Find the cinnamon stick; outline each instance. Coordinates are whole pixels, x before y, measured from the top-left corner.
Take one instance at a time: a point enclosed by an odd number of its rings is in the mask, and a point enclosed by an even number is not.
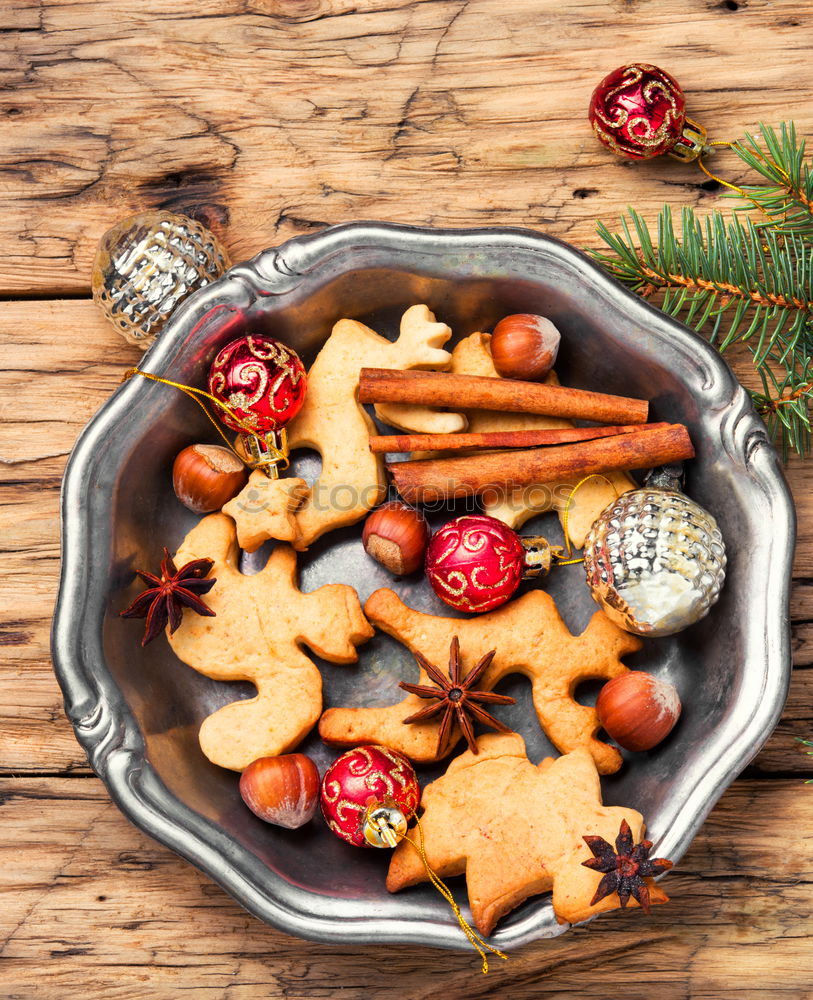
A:
[[[686,428],[678,423],[590,441],[551,447],[508,452],[495,452],[447,458],[386,463],[401,498],[410,503],[423,503],[482,494],[491,490],[526,486],[555,481],[568,481],[594,473],[645,468],[693,458],[694,451]]]
[[[463,375],[440,372],[406,371],[362,367],[360,374],[359,399],[361,403],[405,403],[459,409],[479,409],[529,413],[587,420],[608,424],[641,424],[647,421],[648,401],[604,394],[555,385],[482,376]]]
[[[406,453],[422,451],[443,451],[469,449],[525,448],[585,441],[643,430],[669,426],[663,423],[613,426],[549,428],[544,429],[471,433],[382,435],[370,437],[370,451],[376,454],[401,452]]]

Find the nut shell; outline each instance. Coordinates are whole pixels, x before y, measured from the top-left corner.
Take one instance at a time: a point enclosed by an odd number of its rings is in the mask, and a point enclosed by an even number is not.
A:
[[[560,343],[560,334],[552,322],[546,318],[535,314],[513,314],[502,319],[494,328],[490,343],[493,362],[499,375],[506,378],[534,381],[545,378],[555,363]]]
[[[313,817],[318,803],[320,780],[317,767],[310,758],[302,754],[291,754],[277,757],[264,757],[254,761],[242,773],[239,784],[240,792],[244,802],[253,813],[266,822],[290,829],[300,828]]]
[[[430,529],[428,523],[421,513],[414,508],[400,501],[391,501],[373,511],[368,517],[363,528],[362,541],[365,551],[374,559],[395,575],[404,575],[414,572],[422,566],[430,537]]]
[[[662,741],[671,732],[681,713],[681,702],[676,688],[670,683],[640,671],[631,671],[613,678],[604,685],[599,693],[596,706],[599,721],[609,736],[624,748],[633,751],[643,751],[651,749]]]
[[[248,473],[241,460],[226,447],[206,444],[195,444],[183,449],[176,458],[173,467],[173,486],[177,497],[187,507],[197,513],[207,513],[218,510],[241,491],[248,479]]]

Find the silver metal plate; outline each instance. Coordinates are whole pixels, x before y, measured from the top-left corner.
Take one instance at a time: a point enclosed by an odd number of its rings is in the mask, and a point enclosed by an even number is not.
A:
[[[209,362],[221,344],[247,330],[267,332],[290,343],[309,365],[337,318],[352,317],[393,338],[403,309],[424,302],[461,337],[516,311],[546,314],[563,333],[557,369],[564,384],[649,398],[653,419],[687,423],[698,454],[688,469],[687,492],[715,515],[727,544],[730,565],[722,597],[706,619],[677,636],[649,641],[629,663],[673,681],[683,697],[684,715],[666,743],[646,754],[629,755],[620,773],[602,780],[605,801],[642,810],[658,854],[678,861],[719,796],[761,747],[780,717],[790,678],[788,599],[795,524],[793,507],[778,458],[749,399],[719,356],[701,338],[627,292],[578,251],[551,238],[513,229],[445,231],[362,223],[334,227],[260,254],[193,295],[173,316],[142,364],[146,370],[186,384],[203,384]],[[136,568],[157,567],[163,544],[174,549],[197,518],[178,503],[171,488],[171,461],[185,444],[212,439],[213,431],[190,399],[166,386],[135,377],[119,389],[84,430],[70,458],[63,488],[63,574],[53,626],[53,659],[69,716],[94,768],[123,812],[139,827],[195,864],[256,916],[292,934],[316,940],[347,943],[402,942],[463,949],[467,944],[444,900],[428,885],[390,896],[383,887],[389,852],[351,848],[331,835],[318,818],[296,832],[268,826],[250,814],[239,799],[237,775],[209,764],[198,748],[196,733],[201,720],[224,703],[252,694],[251,686],[210,681],[179,662],[162,639],[141,650],[138,625],[118,617]],[[399,698],[397,681],[418,675],[407,652],[381,634],[361,649],[357,667],[321,663],[326,705],[390,704]],[[393,579],[363,554],[358,526],[327,535],[299,560],[304,591],[332,581],[355,585],[361,599]],[[529,900],[501,922],[491,940],[502,949],[561,933],[547,895]],[[544,582],[572,631],[581,631],[595,608],[578,565],[556,571]],[[552,751],[531,710],[529,683],[517,676],[499,687],[518,701],[501,716],[522,734],[534,762]],[[405,602],[427,612],[450,614],[418,576],[395,584]],[[323,772],[335,756],[313,733],[302,746]],[[527,528],[561,539],[558,522],[546,516]],[[294,467],[308,479],[319,469],[317,456],[299,456]],[[463,879],[455,879],[456,898],[465,902]],[[423,769],[422,784],[440,771]]]

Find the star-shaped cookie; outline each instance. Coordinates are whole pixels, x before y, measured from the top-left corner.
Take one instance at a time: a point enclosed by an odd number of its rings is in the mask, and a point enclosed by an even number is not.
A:
[[[295,550],[305,548],[295,514],[309,495],[309,489],[304,479],[294,478],[271,479],[262,470],[254,470],[242,491],[222,507],[222,512],[235,520],[238,543],[247,552],[255,552],[268,538],[290,542]]]

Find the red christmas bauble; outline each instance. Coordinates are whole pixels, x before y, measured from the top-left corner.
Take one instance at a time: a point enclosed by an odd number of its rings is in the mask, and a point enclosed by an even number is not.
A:
[[[408,820],[420,802],[420,789],[414,769],[406,757],[398,752],[383,746],[365,745],[353,749],[340,756],[325,773],[321,787],[320,802],[322,813],[331,831],[341,839],[356,846],[392,846],[381,841],[368,820],[371,811],[379,807],[389,812],[389,821],[399,823],[404,833]]]
[[[685,99],[682,89],[673,77],[658,67],[641,62],[620,67],[604,78],[595,89],[590,102],[589,118],[596,135],[601,142],[615,153],[634,159],[648,159],[671,151],[681,138],[685,120]]]
[[[293,350],[274,338],[260,335],[246,335],[232,341],[219,351],[210,368],[208,382],[210,393],[231,408],[254,433],[261,436],[280,429],[298,413],[304,401],[307,383],[305,369],[299,357]],[[225,425],[236,431],[246,432],[246,427],[239,424],[224,410],[217,413]]]
[[[458,610],[474,612],[485,612],[506,602],[514,594],[523,576],[525,551],[517,534],[501,521],[486,515],[464,515],[449,522],[433,535],[427,550],[425,568],[427,577],[435,592],[445,602]]]

